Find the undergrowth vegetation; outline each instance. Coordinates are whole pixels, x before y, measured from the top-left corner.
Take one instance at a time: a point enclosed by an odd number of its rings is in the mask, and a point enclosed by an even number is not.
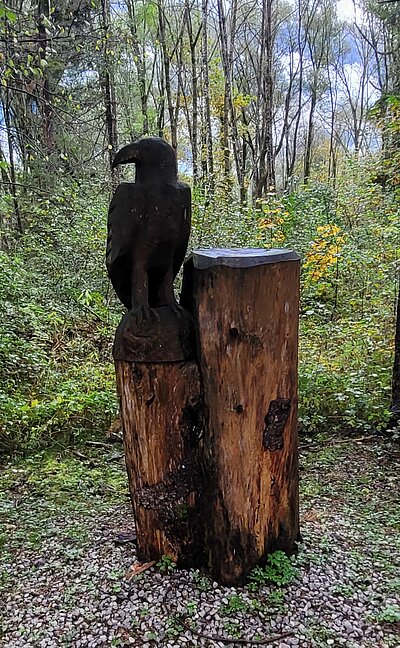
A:
[[[89,187],[79,193],[76,185],[74,194],[69,191],[69,202],[61,195],[54,201],[45,201],[31,211],[31,221],[23,236],[8,241],[8,249],[0,253],[0,449],[5,450],[32,450],[53,441],[74,442],[84,433],[103,431],[117,412],[111,354],[112,331],[118,320],[118,306],[108,307],[112,298],[104,268],[104,244],[106,233],[106,198],[100,196],[98,201],[89,200]]]
[[[340,431],[372,432],[385,426],[388,415],[394,332],[394,309],[396,290],[396,261],[399,257],[399,205],[397,196],[373,181],[373,166],[349,161],[334,188],[317,177],[306,186],[298,186],[289,193],[268,195],[253,209],[240,207],[224,188],[219,188],[212,203],[206,204],[202,196],[195,192],[191,247],[232,246],[290,247],[302,256],[299,387],[301,428],[309,433],[333,433]],[[113,335],[122,311],[111,290],[104,267],[108,190],[73,184],[59,191],[53,199],[24,205],[26,228],[24,234],[8,239],[0,255],[0,451],[32,451],[55,441],[65,444],[78,441],[86,435],[103,434],[118,411],[111,353]]]

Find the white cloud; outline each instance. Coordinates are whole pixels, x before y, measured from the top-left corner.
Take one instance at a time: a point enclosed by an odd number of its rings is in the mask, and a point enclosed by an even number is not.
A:
[[[349,22],[353,22],[356,17],[356,9],[355,4],[353,0],[337,0],[337,7],[338,15],[340,18]]]

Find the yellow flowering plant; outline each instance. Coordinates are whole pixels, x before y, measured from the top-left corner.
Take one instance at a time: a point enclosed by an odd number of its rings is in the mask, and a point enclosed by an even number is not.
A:
[[[329,271],[333,266],[337,267],[338,260],[345,241],[341,228],[334,224],[327,224],[316,227],[317,236],[311,242],[311,246],[306,255],[303,267],[307,272],[307,278],[312,282],[318,282],[327,275]]]
[[[282,245],[286,239],[286,235],[285,228],[289,214],[281,200],[275,194],[271,192],[267,197],[259,200],[257,206],[261,217],[258,222],[258,231],[256,237],[259,242],[266,247],[274,247],[278,245]]]

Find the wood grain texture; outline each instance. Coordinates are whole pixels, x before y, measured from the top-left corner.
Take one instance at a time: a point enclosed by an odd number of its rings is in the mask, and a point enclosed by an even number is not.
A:
[[[163,555],[167,555],[182,566],[192,566],[201,563],[199,504],[201,497],[201,490],[197,459],[198,452],[201,391],[198,367],[194,362],[168,363],[149,365],[116,360],[115,365],[124,435],[126,463],[130,490],[137,530],[138,556],[140,560],[157,560]]]
[[[299,534],[298,498],[297,413],[297,366],[299,287],[299,262],[295,260],[249,268],[216,267],[209,269],[188,268],[185,288],[187,305],[191,305],[198,337],[198,349],[204,388],[205,419],[203,464],[205,476],[205,518],[208,522],[206,542],[209,563],[215,579],[226,584],[237,584],[243,581],[251,569],[273,551],[279,549],[292,554]]]

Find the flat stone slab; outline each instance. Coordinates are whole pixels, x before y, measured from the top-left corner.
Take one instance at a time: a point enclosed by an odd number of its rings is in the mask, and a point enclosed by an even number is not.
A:
[[[266,264],[272,264],[281,262],[296,261],[300,260],[299,254],[291,250],[282,248],[271,249],[257,248],[214,248],[212,249],[202,249],[193,251],[189,257],[197,269],[207,269],[218,266],[225,266],[235,268],[248,268]]]

